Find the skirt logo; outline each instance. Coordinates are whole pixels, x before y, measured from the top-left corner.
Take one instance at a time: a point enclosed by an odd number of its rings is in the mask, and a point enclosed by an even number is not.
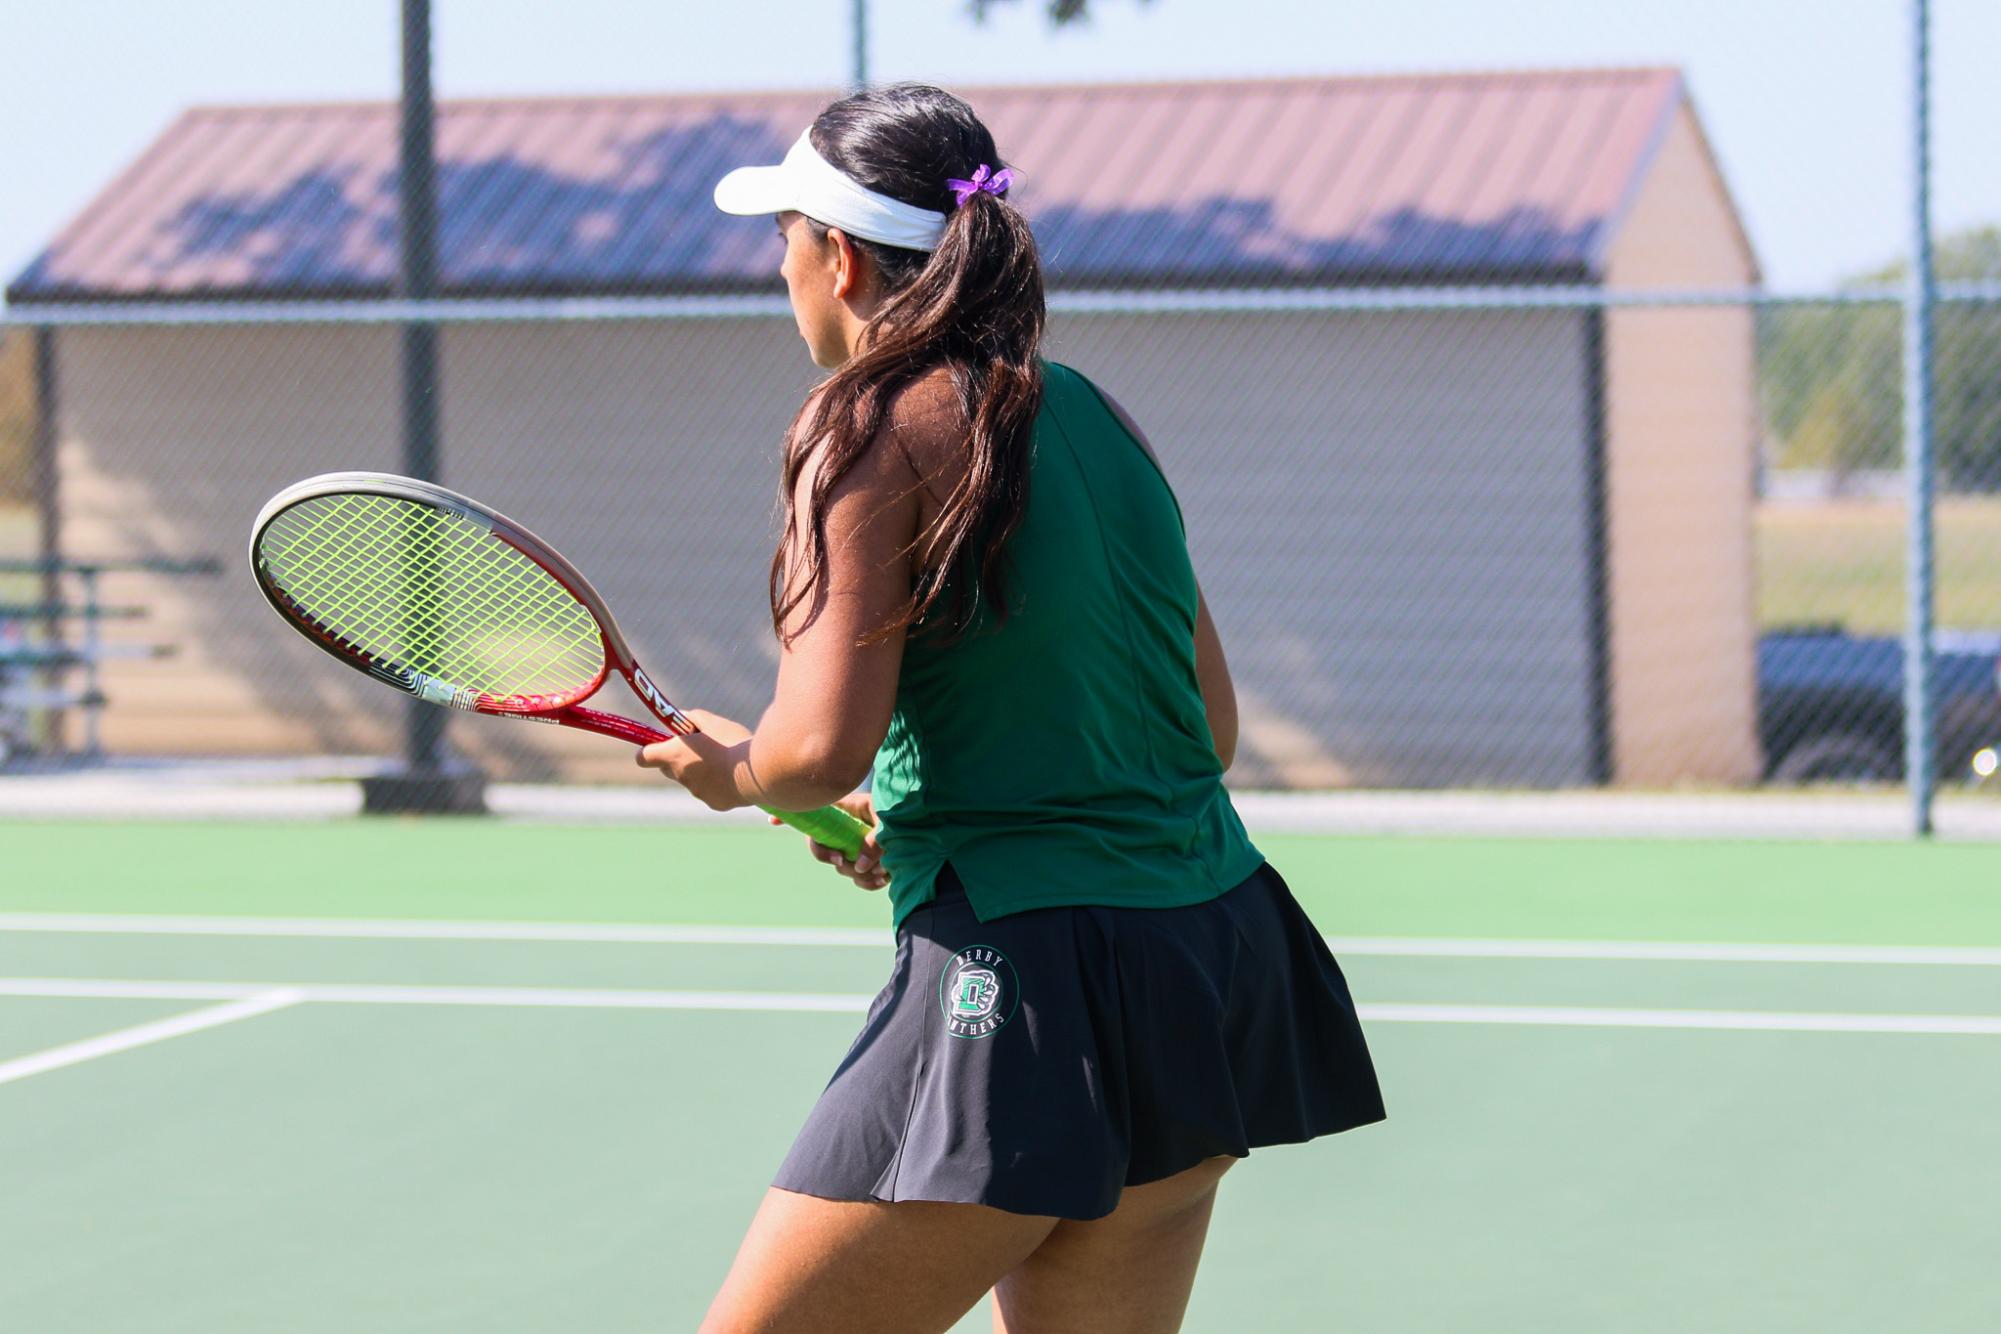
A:
[[[1008,1022],[1018,1005],[1018,982],[1012,964],[998,951],[986,946],[974,946],[956,952],[941,971],[939,987],[940,1006],[951,1036],[975,1039],[989,1037]]]

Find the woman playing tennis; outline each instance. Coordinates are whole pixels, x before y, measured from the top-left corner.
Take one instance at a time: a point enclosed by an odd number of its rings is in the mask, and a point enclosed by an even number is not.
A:
[[[865,889],[887,888],[898,943],[893,972],[778,1173],[703,1326],[712,1331],[941,1331],[993,1290],[996,1328],[1014,1334],[1176,1330],[1188,1299],[1220,1178],[1253,1147],[1303,1141],[1382,1119],[1380,1092],[1344,978],[1319,935],[1248,838],[1222,783],[1238,734],[1232,679],[1191,567],[1177,502],[1135,424],[1086,377],[1040,356],[1046,304],[1037,249],[991,135],[962,100],[924,85],[861,91],[826,108],[778,165],[736,169],[716,186],[716,204],[734,215],[771,215],[785,241],[784,276],[801,337],[828,378],[807,398],[784,443],[786,523],[769,582],[782,657],[774,699],[754,729],[701,713],[702,734],[648,747],[641,755],[714,808],[811,809],[837,800],[875,828],[854,860],[813,844],[813,854]]]

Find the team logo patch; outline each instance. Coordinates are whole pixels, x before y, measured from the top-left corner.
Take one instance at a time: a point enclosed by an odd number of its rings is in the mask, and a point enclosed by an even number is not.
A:
[[[939,1001],[951,1036],[975,1039],[991,1036],[1011,1019],[1018,1005],[1018,980],[1012,964],[998,951],[986,946],[974,946],[959,951],[948,960],[940,976]]]

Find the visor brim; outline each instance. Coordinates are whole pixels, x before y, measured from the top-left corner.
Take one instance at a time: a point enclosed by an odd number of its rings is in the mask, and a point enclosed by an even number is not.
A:
[[[714,188],[714,203],[723,212],[741,216],[769,215],[798,209],[798,189],[784,165],[736,168],[725,175]]]

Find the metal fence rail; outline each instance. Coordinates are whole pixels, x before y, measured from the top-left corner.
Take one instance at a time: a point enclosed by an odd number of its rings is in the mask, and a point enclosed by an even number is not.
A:
[[[234,301],[177,300],[0,305],[0,328],[358,325],[691,321],[791,317],[789,301],[777,293],[708,296],[490,297],[409,301],[391,299]],[[1462,287],[1334,287],[1147,290],[1051,290],[1047,304],[1052,314],[1175,314],[1346,313],[1406,311],[1661,309],[1705,307],[1787,308],[1820,306],[1902,308],[1909,294],[1895,289],[1770,290],[1765,288],[1622,290],[1593,286],[1470,286]],[[2001,305],[2001,282],[1935,282],[1934,305]]]

